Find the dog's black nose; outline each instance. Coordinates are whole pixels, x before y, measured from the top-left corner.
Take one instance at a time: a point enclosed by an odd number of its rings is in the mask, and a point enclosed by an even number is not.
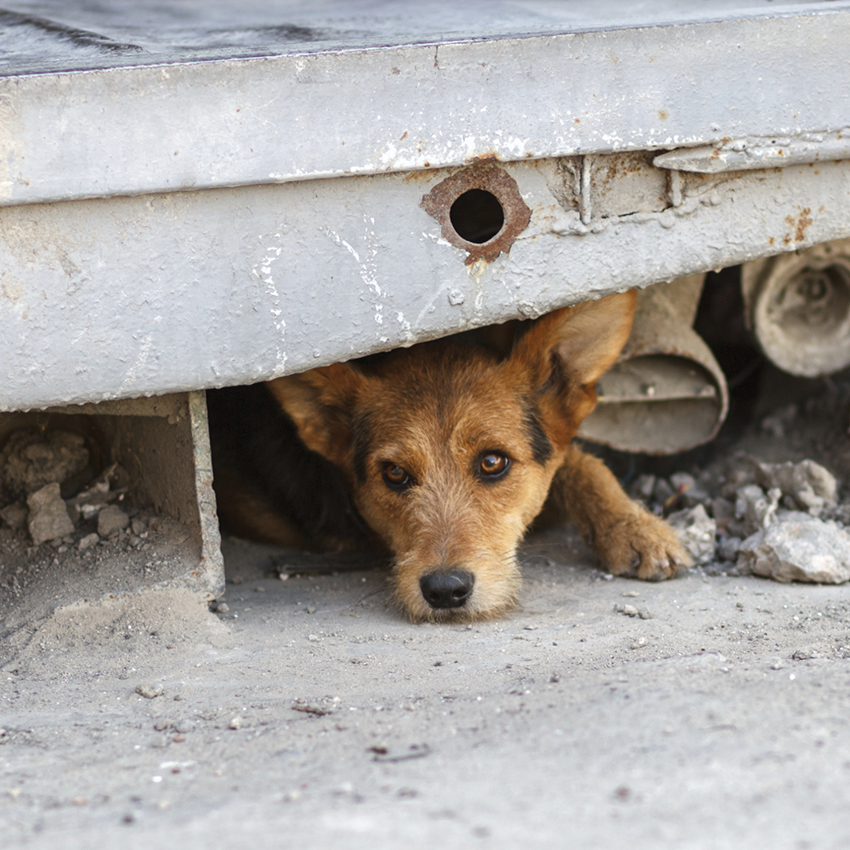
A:
[[[432,608],[439,609],[457,608],[463,606],[471,595],[474,583],[474,575],[468,571],[458,570],[439,571],[426,574],[420,580],[420,587],[425,599]]]

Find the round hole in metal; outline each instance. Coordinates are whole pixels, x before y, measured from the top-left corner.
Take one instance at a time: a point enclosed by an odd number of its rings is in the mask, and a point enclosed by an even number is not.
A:
[[[483,189],[473,188],[464,192],[452,203],[449,213],[451,224],[458,235],[469,243],[482,244],[491,240],[502,230],[505,220],[505,214],[501,203],[495,195]]]

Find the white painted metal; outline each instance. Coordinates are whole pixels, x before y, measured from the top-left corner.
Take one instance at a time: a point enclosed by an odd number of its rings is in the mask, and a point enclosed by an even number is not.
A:
[[[653,162],[656,167],[710,174],[742,170],[749,170],[850,159],[850,126],[831,133],[808,133],[795,137],[739,139],[721,144],[672,151],[655,157]]]
[[[5,78],[0,78],[0,203],[8,204],[243,185],[454,166],[488,155],[504,160],[713,144],[729,138],[827,133],[846,127],[850,64],[845,62],[850,2],[675,2],[663,0],[634,4],[596,0],[455,3],[439,0],[407,6],[389,2],[261,3],[257,2],[99,3],[59,1],[11,4],[17,12],[44,16],[77,28],[70,35],[4,19]]]
[[[457,331],[829,240],[850,236],[850,160],[708,176],[652,167],[656,151],[754,138],[833,134],[850,125],[850,64],[845,61],[850,2],[651,2],[629,5],[603,0],[458,3],[322,2],[103,2],[33,0],[0,13],[5,38],[0,53],[0,360],[3,376],[0,410],[167,393],[257,380]],[[458,168],[482,159],[504,163],[531,211],[531,221],[507,253],[468,265],[466,252],[443,239],[438,223],[419,206],[423,196]]]
[[[421,198],[452,170],[304,182],[281,185],[13,207],[0,210],[0,358],[4,371],[2,406],[11,409],[143,395],[255,381],[518,316],[536,316],[562,305],[850,235],[850,166],[842,162],[718,176],[682,175],[679,207],[658,198],[664,184],[650,167],[634,172],[634,155],[596,156],[587,223],[582,220],[571,172],[562,159],[505,165],[532,211],[530,224],[505,255],[466,266],[466,252],[442,238],[439,224],[420,207]]]

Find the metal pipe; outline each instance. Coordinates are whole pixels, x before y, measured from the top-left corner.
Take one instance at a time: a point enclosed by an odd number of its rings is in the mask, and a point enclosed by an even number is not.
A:
[[[724,375],[708,347],[692,328],[705,277],[699,274],[649,288],[640,293],[631,335],[617,363],[599,382],[597,407],[581,426],[578,436],[619,450],[650,454],[673,454],[702,444],[715,436],[726,415],[728,407],[728,393]]]
[[[742,286],[747,320],[767,357],[782,370],[796,375],[813,377],[838,371],[850,365],[850,239],[843,239],[815,246],[806,250],[748,262],[742,266]]]

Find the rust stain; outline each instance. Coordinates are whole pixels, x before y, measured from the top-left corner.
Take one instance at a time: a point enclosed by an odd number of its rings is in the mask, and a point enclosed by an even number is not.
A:
[[[801,212],[797,223],[795,235],[797,243],[798,242],[804,241],[807,228],[813,223],[813,219],[810,217],[811,213],[811,209],[807,207],[800,211]]]
[[[770,237],[769,240],[769,245],[773,246],[775,242],[775,238],[774,237]]]
[[[471,165],[487,162],[498,161],[499,158],[496,152],[491,151],[482,154],[478,154],[468,158],[464,161]]]
[[[531,211],[521,196],[517,183],[504,169],[490,162],[481,162],[456,172],[436,185],[422,199],[420,206],[440,224],[442,236],[450,243],[467,251],[466,265],[470,265],[480,259],[491,262],[501,253],[509,253],[511,246],[530,221]],[[464,193],[476,189],[492,193],[503,209],[504,223],[501,229],[494,237],[483,243],[470,242],[459,235],[452,224],[450,214],[453,203]]]
[[[430,183],[434,178],[436,172],[432,171],[419,170],[415,171],[404,172],[403,179],[405,183]]]
[[[666,121],[669,117],[669,113],[667,110],[661,109],[663,110],[658,110],[658,116],[661,121]]]
[[[401,137],[400,137],[399,141],[406,139],[408,136],[408,131],[405,131]]]
[[[785,215],[785,222],[791,230],[782,240],[784,244],[789,245],[793,242],[803,242],[806,238],[806,232],[810,226],[814,221],[811,216],[812,212],[811,207],[804,207],[800,211],[800,215],[796,218],[790,215]]]
[[[787,245],[793,241],[797,243],[804,241],[806,237],[806,231],[813,222],[811,215],[811,209],[807,207],[800,210],[798,218],[789,215],[785,217],[785,222],[792,231],[784,237],[783,242]]]

